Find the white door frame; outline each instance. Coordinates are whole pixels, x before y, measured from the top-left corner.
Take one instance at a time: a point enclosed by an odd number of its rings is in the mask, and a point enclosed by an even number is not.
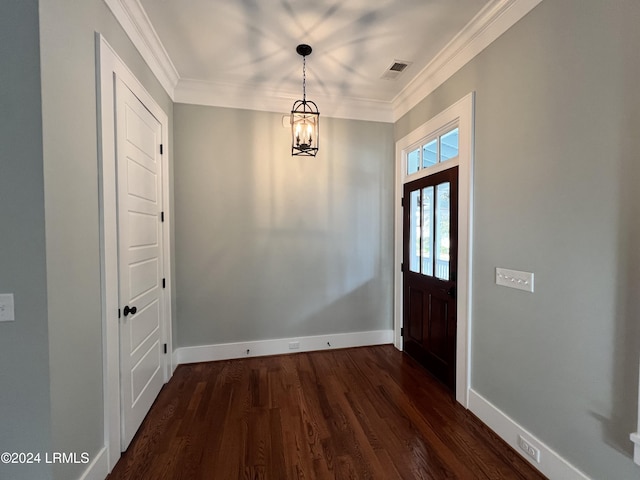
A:
[[[164,382],[168,381],[173,371],[172,356],[170,243],[169,156],[168,116],[151,96],[101,35],[96,32],[98,120],[100,215],[103,347],[104,417],[104,439],[108,462],[108,471],[112,470],[120,457],[121,432],[119,336],[118,249],[115,128],[115,98],[114,79],[119,77],[162,124],[163,153],[162,157],[164,226],[163,231],[163,276],[166,280],[163,298],[165,314],[162,323],[162,337],[167,345],[168,354],[164,356]]]
[[[457,326],[456,355],[456,400],[468,409],[470,376],[472,265],[473,161],[474,121],[474,93],[472,92],[401,139],[396,142],[395,249],[394,298],[395,302],[394,317],[394,345],[401,351],[403,347],[401,329],[403,325],[403,275],[401,269],[403,258],[403,216],[402,197],[404,184],[409,182],[458,165],[459,169],[458,230]],[[407,154],[422,140],[455,125],[459,126],[459,154],[457,158],[407,176]]]

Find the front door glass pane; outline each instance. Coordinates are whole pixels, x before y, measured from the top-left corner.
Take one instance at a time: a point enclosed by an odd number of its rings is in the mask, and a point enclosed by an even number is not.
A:
[[[443,280],[449,280],[450,234],[450,183],[446,182],[436,186],[436,226],[435,231],[436,249],[435,253],[436,257],[436,277]]]
[[[445,134],[440,137],[440,151],[441,149],[440,161],[443,162],[450,159],[458,156],[459,151],[459,147],[458,128],[455,129]]]
[[[422,190],[422,274],[433,276],[433,255],[432,251],[433,241],[434,219],[434,187],[430,186]]]
[[[407,154],[407,174],[409,175],[415,173],[419,170],[420,166],[420,151],[421,150],[417,149]]]
[[[420,252],[421,230],[420,190],[416,190],[411,192],[410,193],[410,210],[409,215],[410,223],[409,258],[410,270],[413,272],[420,273]]]
[[[438,151],[437,153],[438,140],[434,138],[434,140],[423,146],[423,163],[422,167],[425,168],[432,166],[438,163]]]

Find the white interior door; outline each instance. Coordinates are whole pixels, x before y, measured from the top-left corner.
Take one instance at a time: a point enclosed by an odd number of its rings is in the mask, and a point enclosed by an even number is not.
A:
[[[164,382],[162,318],[164,314],[163,308],[162,271],[162,228],[161,217],[162,203],[161,124],[119,78],[116,83],[117,194],[118,202],[118,258],[119,265],[120,345],[121,419],[122,424],[121,447],[123,452],[128,446],[159,392]]]

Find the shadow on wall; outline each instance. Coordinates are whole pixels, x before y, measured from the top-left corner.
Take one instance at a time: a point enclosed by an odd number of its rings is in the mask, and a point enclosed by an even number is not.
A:
[[[391,328],[392,309],[393,199],[393,133],[391,124],[325,118],[321,121],[322,137],[318,157],[291,157],[289,130],[282,127],[281,114],[224,109],[183,106],[176,111],[190,122],[190,128],[179,132],[177,146],[181,161],[176,175],[177,223],[179,345],[186,346],[384,329]]]
[[[389,328],[381,323],[380,318],[391,318],[390,296],[384,295],[384,287],[389,283],[383,265],[391,250],[391,229],[384,217],[388,193],[385,161],[378,152],[368,152],[367,125],[353,127],[351,123],[333,119],[325,119],[323,132],[329,140],[322,143],[320,152],[316,158],[284,156],[277,142],[271,155],[265,155],[260,162],[252,162],[253,228],[247,241],[246,256],[237,251],[236,259],[253,272],[237,284],[250,285],[256,300],[263,307],[261,318],[278,317],[294,331],[308,335],[335,332]]]
[[[385,323],[383,320],[391,319],[391,304],[385,296],[380,295],[381,287],[380,282],[376,280],[371,280],[336,298],[332,303],[323,303],[317,311],[310,313],[300,321],[306,331],[315,332],[319,334],[324,334],[328,331],[332,333],[343,333],[361,330],[384,330],[393,328],[390,320]],[[379,319],[377,323],[372,323],[372,319]]]
[[[617,291],[614,345],[612,349],[614,369],[611,373],[613,407],[611,417],[594,412],[590,413],[601,422],[605,442],[628,457],[633,458],[633,444],[628,436],[637,430],[639,361],[640,357],[640,270],[640,194],[638,187],[640,183],[640,164],[637,158],[637,153],[640,146],[634,133],[640,128],[640,103],[635,95],[637,105],[632,102],[625,103],[618,130],[620,134],[620,173],[618,234],[617,259]],[[629,72],[624,78],[628,81],[637,78]],[[625,91],[631,92],[636,88],[627,84]]]

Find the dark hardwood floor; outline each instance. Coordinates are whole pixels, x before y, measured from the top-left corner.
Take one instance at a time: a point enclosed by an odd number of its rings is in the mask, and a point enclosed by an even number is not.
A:
[[[545,479],[468,411],[456,403],[452,395],[413,360],[390,345],[184,365],[179,366],[170,382],[164,387],[129,448],[107,480],[144,479],[383,479]]]

